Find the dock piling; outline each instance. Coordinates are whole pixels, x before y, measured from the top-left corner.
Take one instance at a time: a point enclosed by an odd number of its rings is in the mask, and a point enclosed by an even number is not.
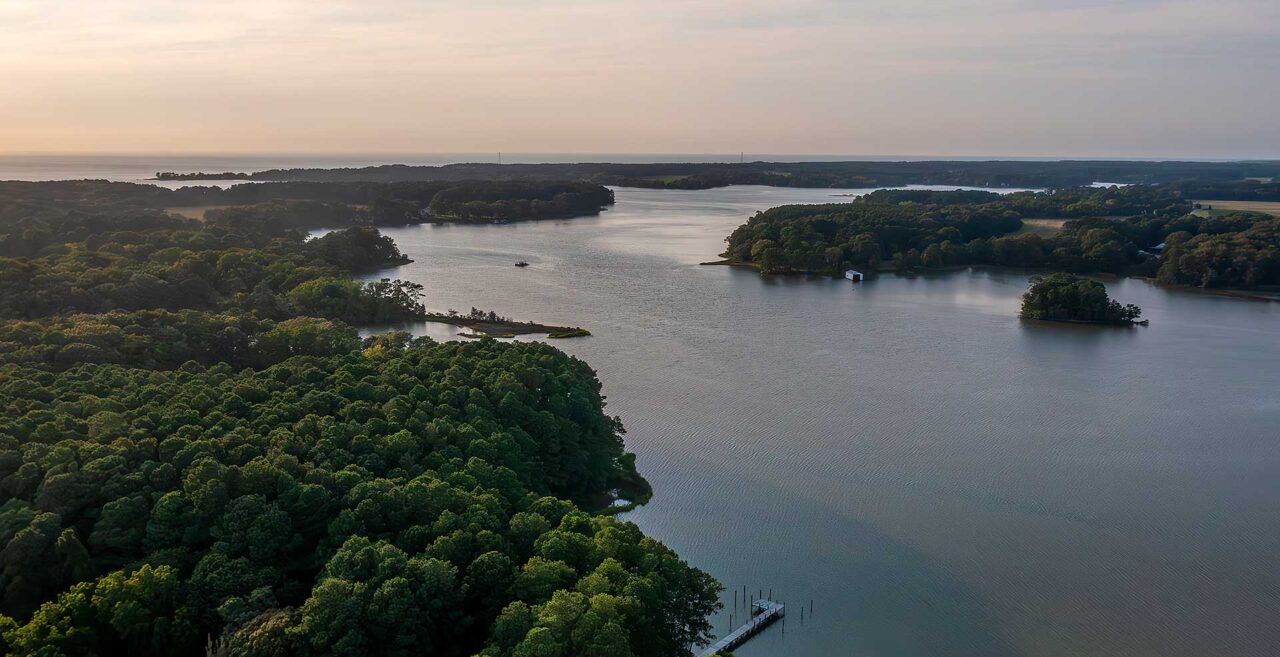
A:
[[[742,626],[735,629],[700,653],[699,657],[709,657],[719,652],[731,650],[743,644],[747,640],[764,629],[775,621],[783,620],[783,632],[785,632],[785,606],[779,602],[767,601],[762,599],[754,602],[751,609],[758,609],[759,613],[749,616]]]

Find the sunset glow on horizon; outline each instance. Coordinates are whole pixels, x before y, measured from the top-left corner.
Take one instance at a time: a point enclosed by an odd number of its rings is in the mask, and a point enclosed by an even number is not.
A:
[[[167,3],[139,0],[86,3],[0,1],[0,152],[342,152],[799,153],[1101,157],[1280,157],[1280,2],[1258,0],[1117,2],[1048,0],[892,0],[770,2],[555,0],[305,2],[285,0]]]

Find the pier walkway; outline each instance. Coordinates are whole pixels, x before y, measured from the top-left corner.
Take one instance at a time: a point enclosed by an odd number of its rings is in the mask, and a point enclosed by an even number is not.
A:
[[[753,616],[747,622],[716,642],[700,653],[699,657],[708,657],[722,651],[730,651],[739,646],[774,622],[785,615],[785,606],[781,603],[768,600],[757,600],[752,603]]]

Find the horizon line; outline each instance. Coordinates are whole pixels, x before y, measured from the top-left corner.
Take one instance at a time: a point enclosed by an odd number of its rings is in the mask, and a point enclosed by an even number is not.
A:
[[[1280,162],[1280,155],[1260,156],[1197,156],[1193,155],[1171,156],[1137,155],[1112,156],[1096,155],[1032,155],[990,154],[976,155],[934,154],[918,155],[906,154],[746,152],[602,151],[373,151],[366,152],[356,151],[94,151],[24,150],[20,151],[0,151],[0,158],[27,157],[161,158],[166,157],[197,158],[201,157],[246,158],[262,159],[275,157],[302,158],[312,157],[377,159],[382,158],[417,158],[451,156],[513,156],[590,157],[615,156],[656,158],[665,157],[720,157],[736,160],[743,154],[752,156],[747,162],[770,161],[762,158],[780,157],[792,159],[792,163],[804,162],[806,157],[819,158],[829,162],[847,158],[851,161],[1047,161],[1166,162]],[[600,159],[586,159],[573,162],[537,162],[537,164],[609,163],[626,164]],[[412,164],[388,160],[381,165],[440,166],[444,164]],[[499,164],[485,161],[459,161],[448,164]],[[666,161],[656,159],[654,163],[682,163],[674,159]],[[527,162],[505,162],[501,164],[534,164]]]

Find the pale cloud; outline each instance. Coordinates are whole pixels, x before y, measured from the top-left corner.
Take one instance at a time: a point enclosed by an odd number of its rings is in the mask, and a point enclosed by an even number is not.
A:
[[[678,152],[713,151],[916,154],[1280,156],[1280,130],[1271,118],[1280,96],[1280,4],[1271,0],[1168,1],[950,0],[799,0],[791,2],[683,0],[310,1],[239,0],[179,3],[133,0],[0,2],[0,150],[151,151],[449,151]]]

